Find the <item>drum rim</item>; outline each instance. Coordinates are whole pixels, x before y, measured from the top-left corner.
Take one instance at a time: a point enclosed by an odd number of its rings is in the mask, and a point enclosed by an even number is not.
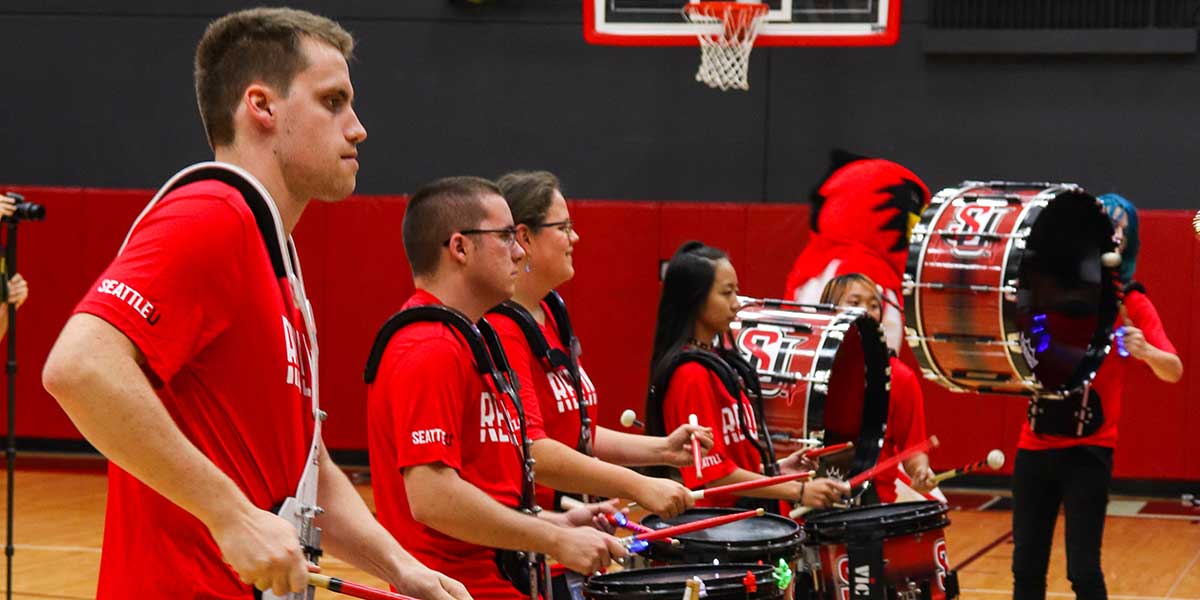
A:
[[[899,537],[947,527],[950,523],[948,515],[949,507],[939,502],[931,501],[920,501],[864,506],[841,510],[822,511],[808,516],[805,523],[806,543],[812,545],[837,544],[852,539],[880,537],[885,539]],[[835,522],[831,520],[840,515],[865,512],[873,510],[888,510],[892,514],[882,514],[879,519]]]
[[[750,521],[761,519],[789,527],[790,533],[774,537],[755,540],[757,544],[765,544],[775,540],[784,540],[799,535],[802,531],[802,527],[793,520],[782,516],[770,513],[750,518]],[[696,507],[685,511],[681,515],[700,513],[709,513],[713,516],[720,516],[741,513],[740,509],[721,507]],[[700,543],[714,545],[736,544],[738,542],[724,542],[707,539],[693,538],[691,532],[675,536],[682,543]],[[641,519],[641,524],[652,529],[658,529],[657,524],[662,523],[673,525],[680,523],[671,523],[672,519],[663,519],[657,515],[649,514]]]
[[[741,579],[748,570],[754,574],[760,586],[764,585],[763,578],[767,579],[767,583],[774,585],[772,576],[775,566],[749,563],[723,563],[718,565],[702,564],[673,565],[640,569],[624,570],[591,577],[584,584],[585,589],[596,590],[596,586],[606,586],[601,592],[610,593],[627,590],[644,590],[656,586],[663,586],[656,591],[669,592],[668,585],[672,586],[683,583],[691,577],[668,584],[631,581],[621,581],[620,578],[650,572],[679,572],[683,573],[694,572],[701,574],[707,569],[726,569],[737,572],[728,576],[709,579],[700,578],[708,589],[719,589],[732,583],[741,588]]]

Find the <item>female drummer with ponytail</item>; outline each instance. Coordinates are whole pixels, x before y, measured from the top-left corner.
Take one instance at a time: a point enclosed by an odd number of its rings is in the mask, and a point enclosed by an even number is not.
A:
[[[517,226],[517,240],[525,252],[524,263],[520,265],[513,299],[491,310],[486,318],[497,331],[513,369],[519,377],[537,468],[539,506],[560,509],[555,490],[631,499],[657,514],[671,518],[693,504],[688,489],[669,479],[648,477],[617,465],[637,466],[691,464],[690,439],[694,432],[704,446],[711,446],[711,429],[684,425],[664,437],[634,435],[596,426],[596,390],[579,361],[578,343],[574,338],[566,308],[554,289],[570,280],[574,274],[572,254],[578,239],[558,179],[551,173],[540,171],[507,173],[497,181]]]
[[[918,444],[927,438],[924,417],[924,402],[918,379],[912,369],[891,353],[889,360],[891,377],[886,427],[879,459],[881,462],[897,454],[904,449]],[[882,315],[882,297],[875,282],[862,273],[851,273],[832,278],[824,287],[820,300],[822,304],[859,307],[864,308],[870,317],[878,322]],[[919,493],[926,493],[936,486],[932,480],[934,474],[930,468],[927,454],[920,453],[902,462],[904,471],[912,480],[911,487]],[[880,502],[888,503],[897,502],[896,479],[894,474],[876,476],[871,482]]]
[[[735,351],[727,351],[712,342],[724,337],[739,308],[737,274],[724,252],[695,241],[682,244],[668,265],[660,301],[651,364],[651,385],[646,408],[647,433],[656,436],[687,423],[690,415],[696,414],[700,424],[718,428],[711,451],[703,460],[699,478],[691,466],[680,468],[684,483],[691,488],[715,486],[763,478],[762,466],[771,462],[761,451],[754,409],[745,392],[743,379],[737,376],[740,358]],[[792,482],[746,491],[747,496],[784,500],[806,506],[826,507],[849,493],[847,484],[829,479],[817,479],[806,483]],[[799,470],[798,454],[780,462],[783,471]],[[700,502],[718,506],[733,506],[737,499],[723,497]]]

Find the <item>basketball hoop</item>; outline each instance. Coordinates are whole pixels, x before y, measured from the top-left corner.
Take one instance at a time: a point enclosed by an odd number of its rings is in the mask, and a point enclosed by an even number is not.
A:
[[[685,4],[683,11],[685,18],[694,24],[719,26],[714,28],[706,27],[698,35],[701,52],[701,63],[696,75],[696,80],[725,91],[735,88],[745,90],[749,88],[747,77],[750,55],[761,24],[766,20],[769,9],[767,4],[759,2],[711,1]]]

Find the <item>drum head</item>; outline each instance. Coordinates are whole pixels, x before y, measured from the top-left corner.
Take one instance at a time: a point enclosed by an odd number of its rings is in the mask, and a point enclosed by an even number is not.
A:
[[[1020,267],[1016,316],[1017,326],[1028,341],[1034,373],[1044,389],[1065,391],[1076,388],[1091,378],[1103,359],[1117,314],[1116,287],[1112,270],[1101,268],[1101,255],[1113,248],[1113,225],[1092,196],[1081,192],[1067,192],[1058,195],[1040,212],[1029,236]]]
[[[774,564],[780,557],[789,563],[800,556],[802,535],[799,524],[792,520],[778,515],[766,514],[716,527],[675,536],[680,543],[676,545],[658,542],[652,543],[647,555],[652,559],[670,564],[709,563],[752,563],[761,561],[765,564]],[[702,508],[689,510],[671,519],[664,520],[654,515],[647,516],[641,523],[654,530],[713,517],[738,513],[740,509],[714,508]]]
[[[808,542],[814,544],[841,544],[850,539],[877,539],[901,536],[949,526],[949,520],[946,514],[949,508],[940,502],[924,501],[877,505],[841,510],[826,511],[810,514],[806,519],[804,527]]]
[[[775,584],[772,566],[749,564],[727,564],[723,565],[694,565],[659,567],[622,571],[590,578],[584,585],[584,596],[596,600],[677,600],[682,596],[686,586],[685,582],[695,577],[703,582],[708,597],[715,600],[724,598],[735,599],[754,598],[764,600],[782,597],[784,592]],[[757,591],[749,594],[743,582],[748,572],[756,578]]]

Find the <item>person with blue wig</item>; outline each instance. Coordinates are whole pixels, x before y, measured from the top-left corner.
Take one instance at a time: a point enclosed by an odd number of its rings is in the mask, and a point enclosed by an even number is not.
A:
[[[1021,431],[1013,474],[1013,600],[1045,599],[1046,578],[1053,533],[1060,505],[1064,514],[1068,578],[1078,599],[1096,600],[1108,598],[1101,562],[1101,544],[1111,478],[1113,453],[1117,443],[1122,390],[1127,370],[1144,364],[1160,380],[1175,383],[1183,376],[1183,366],[1144,287],[1133,279],[1140,247],[1137,212],[1132,202],[1112,192],[1098,197],[1114,226],[1114,234],[1122,260],[1116,272],[1124,291],[1123,308],[1114,325],[1121,343],[1105,359],[1090,386],[1084,388],[1089,404],[1099,402],[1104,423],[1090,435],[1061,435],[1035,432],[1027,420]]]

